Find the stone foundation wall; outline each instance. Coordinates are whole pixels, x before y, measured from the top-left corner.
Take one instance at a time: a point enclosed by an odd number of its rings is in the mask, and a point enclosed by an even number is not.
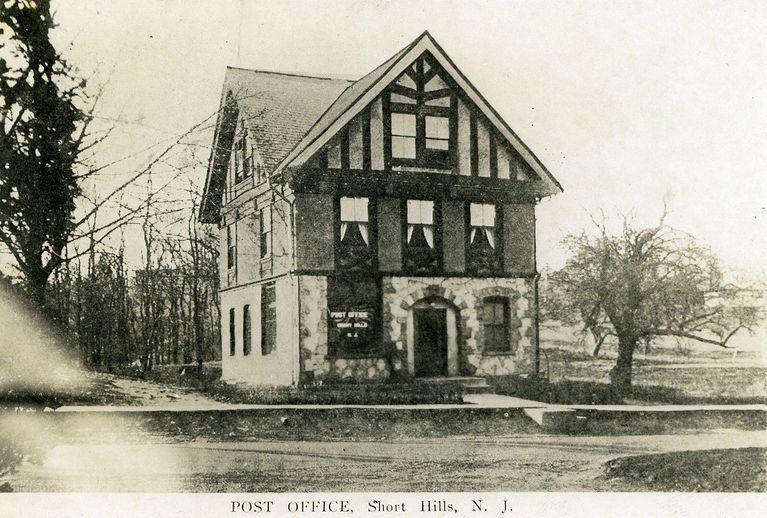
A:
[[[420,300],[431,297],[443,299],[458,311],[458,375],[490,375],[531,372],[534,360],[533,279],[523,278],[467,278],[445,277],[384,277],[383,282],[383,335],[384,345],[394,352],[393,366],[396,370],[412,374],[414,370],[412,360],[408,360],[408,349],[413,346],[412,331],[408,332],[408,320],[412,318],[412,308]],[[510,351],[501,353],[484,351],[482,327],[479,319],[483,298],[491,296],[500,296],[509,299],[510,319]]]
[[[300,330],[302,371],[305,379],[318,381],[329,378],[345,379],[352,378],[362,380],[381,380],[389,377],[390,371],[386,359],[381,357],[349,358],[334,358],[328,357],[328,318],[327,293],[328,287],[327,276],[300,276],[301,325]]]
[[[328,357],[327,277],[305,275],[300,277],[300,355],[304,380],[321,380],[331,378],[351,378],[363,380],[383,380],[394,374],[408,376],[414,373],[413,356],[408,350],[413,347],[412,308],[420,300],[432,297],[443,300],[456,314],[458,360],[457,371],[450,375],[479,376],[532,372],[535,352],[533,305],[533,279],[524,278],[395,277],[383,277],[382,282],[383,303],[381,316],[383,348],[384,354],[380,357],[348,358]],[[480,316],[484,298],[501,296],[508,300],[510,313],[509,350],[504,352],[484,351],[484,339]]]
[[[324,362],[328,351],[327,305],[327,278],[323,276],[299,276],[300,288],[299,294],[300,312],[300,356],[302,367],[302,372],[313,372],[315,377],[321,377],[328,369]]]

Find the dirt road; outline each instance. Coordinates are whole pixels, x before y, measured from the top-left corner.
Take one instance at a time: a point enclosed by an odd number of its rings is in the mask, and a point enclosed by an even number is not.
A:
[[[621,491],[637,489],[599,478],[604,461],[625,455],[695,449],[767,446],[767,431],[728,431],[687,435],[583,437],[531,435],[501,438],[473,437],[401,441],[310,442],[306,441],[207,442],[203,439],[181,444],[161,444],[154,442],[123,444],[61,444],[51,449],[37,462],[26,461],[8,480],[14,491],[181,492],[326,491]]]

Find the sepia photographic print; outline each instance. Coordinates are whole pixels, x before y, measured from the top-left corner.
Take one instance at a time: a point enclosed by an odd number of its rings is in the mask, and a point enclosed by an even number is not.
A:
[[[515,516],[760,516],[767,512],[767,179],[767,4],[749,1],[327,0],[3,0],[0,8],[0,516],[361,516],[370,517]]]

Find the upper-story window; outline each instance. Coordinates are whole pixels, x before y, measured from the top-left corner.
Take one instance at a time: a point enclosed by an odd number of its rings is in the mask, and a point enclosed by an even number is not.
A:
[[[350,246],[363,246],[367,247],[369,244],[369,223],[368,198],[355,198],[341,197],[340,202],[340,240],[342,244]]]
[[[253,158],[252,151],[248,143],[247,135],[244,131],[236,141],[235,141],[233,153],[233,165],[235,176],[235,184],[248,178],[252,175]]]
[[[476,203],[471,203],[469,211],[468,263],[471,270],[475,272],[486,272],[497,271],[500,265],[499,238],[497,230],[497,213],[496,206],[492,204]]]
[[[404,261],[406,269],[413,271],[426,271],[435,269],[439,266],[438,235],[436,221],[435,202],[428,200],[407,200],[406,213],[406,219],[407,223],[405,240],[406,244]]]
[[[234,268],[236,265],[236,244],[235,225],[228,225],[226,228],[227,250],[227,268],[230,269]]]
[[[403,113],[391,113],[391,120],[392,150],[392,158],[416,159],[416,139],[417,135],[416,126],[416,115]]]
[[[450,135],[449,118],[447,117],[425,116],[425,123],[426,148],[433,150],[449,150]]]
[[[339,203],[339,210],[337,256],[340,266],[366,268],[372,266],[373,249],[371,242],[369,199],[364,197],[341,197]]]
[[[389,130],[391,157],[391,164],[395,166],[411,166],[446,169],[451,166],[451,149],[455,144],[455,136],[451,130],[451,120],[454,108],[453,92],[439,75],[435,64],[423,56],[407,69],[388,90]]]
[[[259,242],[260,250],[260,258],[266,258],[270,256],[272,251],[272,218],[271,207],[266,207],[260,210],[259,227],[260,238]]]

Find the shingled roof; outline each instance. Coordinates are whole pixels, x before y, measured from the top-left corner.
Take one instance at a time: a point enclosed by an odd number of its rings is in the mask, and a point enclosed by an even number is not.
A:
[[[252,70],[228,67],[212,156],[210,161],[201,211],[203,221],[216,222],[218,205],[225,180],[219,165],[229,160],[216,157],[215,149],[228,149],[226,143],[221,141],[221,128],[228,96],[231,95],[257,144],[266,174],[302,166],[344,124],[354,116],[419,54],[426,50],[431,52],[488,119],[511,144],[520,155],[548,184],[545,194],[561,193],[562,187],[546,168],[457,68],[427,31],[368,74],[356,81],[334,78]]]
[[[288,164],[294,156],[320,137],[324,131],[357,101],[359,97],[369,90],[396,64],[398,60],[418,42],[419,37],[372,71],[349,86],[341,94],[324,112],[297,144],[286,156],[282,162]]]
[[[332,102],[354,82],[348,80],[252,70],[228,67],[225,80],[225,91],[231,93],[236,102],[246,126],[256,142],[266,171],[271,172],[280,161],[292,150]]]

